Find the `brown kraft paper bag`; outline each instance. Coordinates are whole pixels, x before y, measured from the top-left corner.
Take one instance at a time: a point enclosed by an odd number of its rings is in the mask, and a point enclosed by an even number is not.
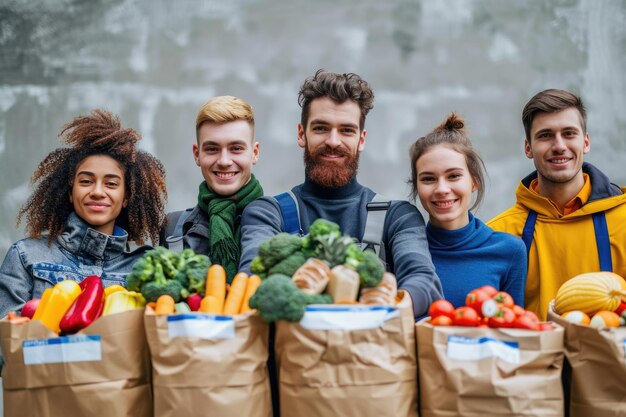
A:
[[[302,326],[307,316],[299,323],[277,322],[275,347],[279,372],[279,392],[281,417],[332,417],[336,416],[383,417],[417,417],[417,393],[415,343],[414,336],[414,318],[411,303],[405,297],[391,314],[396,316],[388,319],[380,327],[357,330],[310,330]],[[386,309],[393,310],[389,307],[377,306]]]
[[[565,398],[569,397],[569,417],[609,417],[626,416],[626,366],[625,359],[626,327],[598,329],[588,326],[569,323],[558,315],[551,304],[548,313],[548,319],[557,323],[565,328],[565,353],[568,364],[568,371],[565,375],[565,387],[570,386]]]
[[[421,413],[422,417],[478,416],[563,416],[564,406],[561,378],[564,329],[558,325],[553,331],[537,331],[517,329],[498,329],[452,326],[432,326],[425,319],[416,324]]]
[[[143,308],[100,318],[74,336],[60,338],[36,320],[23,324],[11,324],[7,319],[0,321],[0,341],[5,362],[2,374],[4,386],[4,417],[36,416],[41,417],[82,417],[86,416],[111,417],[147,417],[152,415],[152,404],[149,357],[143,322]],[[62,361],[55,363],[44,363],[50,361]]]
[[[268,325],[252,313],[232,316],[219,316],[195,313],[167,315],[155,315],[154,310],[148,307],[145,314],[146,333],[150,349],[153,371],[154,417],[184,416],[239,417],[271,417],[272,411],[269,381],[266,363],[268,356]]]

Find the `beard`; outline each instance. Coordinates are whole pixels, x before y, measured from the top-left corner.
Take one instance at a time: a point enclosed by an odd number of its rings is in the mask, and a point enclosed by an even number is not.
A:
[[[351,155],[349,151],[343,147],[331,148],[326,145],[321,146],[312,153],[309,151],[308,142],[304,149],[304,160],[306,172],[310,179],[314,182],[322,186],[329,188],[338,188],[346,185],[356,176],[358,169],[360,153],[358,151],[355,155]],[[345,162],[341,163],[321,159],[321,155],[337,155],[345,158]]]

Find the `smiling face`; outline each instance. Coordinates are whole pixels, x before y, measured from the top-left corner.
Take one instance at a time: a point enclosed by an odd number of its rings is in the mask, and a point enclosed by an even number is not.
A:
[[[356,102],[349,100],[339,104],[326,97],[322,97],[312,101],[309,108],[309,114],[307,126],[298,125],[298,145],[305,149],[305,161],[307,173],[313,181],[323,186],[334,188],[346,185],[357,174],[359,154],[364,149],[366,132],[359,129],[361,110]]]
[[[123,207],[126,207],[127,201],[125,197],[125,175],[123,169],[115,159],[105,155],[94,155],[86,158],[78,165],[72,184],[70,199],[76,213],[96,230],[109,235],[113,233],[115,222]]]
[[[197,165],[201,168],[202,174],[208,186],[212,191],[221,196],[229,196],[234,194],[238,191],[250,180],[252,167],[257,162],[259,153],[259,142],[253,142],[253,129],[246,120],[236,120],[231,122],[219,123],[204,122],[198,130],[198,143],[193,145],[194,158]]]
[[[469,172],[465,156],[450,147],[443,145],[435,145],[422,154],[416,162],[417,180],[417,193],[421,203],[429,215],[430,222],[437,227],[449,230],[453,230],[461,228],[468,224],[469,220],[468,212],[472,198],[472,193],[477,187]]]
[[[583,130],[580,115],[576,108],[569,108],[555,113],[540,113],[535,116],[530,131],[531,138],[525,141],[525,152],[528,158],[533,159],[538,175],[538,181],[540,193],[549,197],[557,193],[565,193],[573,196],[584,186],[584,179],[582,173],[583,156],[590,150],[589,136]]]

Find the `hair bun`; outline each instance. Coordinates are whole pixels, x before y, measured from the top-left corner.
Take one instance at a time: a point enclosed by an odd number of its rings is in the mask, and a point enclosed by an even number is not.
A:
[[[460,117],[455,113],[451,113],[447,118],[444,123],[444,129],[449,130],[460,130],[464,129],[465,124],[463,119]]]

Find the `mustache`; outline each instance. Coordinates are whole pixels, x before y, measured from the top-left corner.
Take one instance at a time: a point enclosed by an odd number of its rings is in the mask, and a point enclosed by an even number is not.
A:
[[[311,156],[316,157],[323,155],[327,155],[345,157],[349,157],[351,156],[350,152],[346,149],[342,147],[332,148],[327,145],[323,145],[323,146],[315,150]]]

